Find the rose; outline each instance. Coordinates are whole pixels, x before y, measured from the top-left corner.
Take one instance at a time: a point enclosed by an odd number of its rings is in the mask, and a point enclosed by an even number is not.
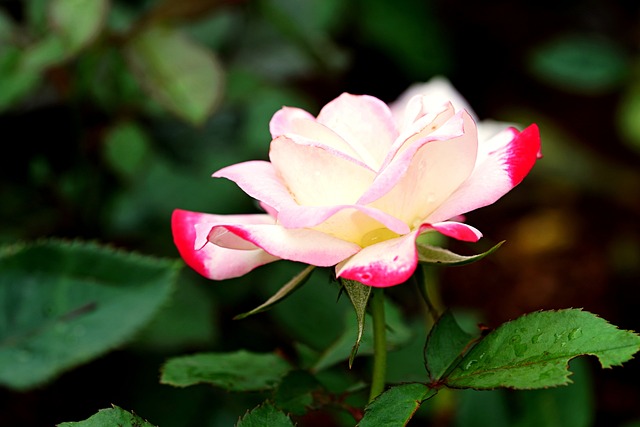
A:
[[[467,104],[443,78],[413,87],[390,106],[371,96],[343,94],[326,105],[316,117],[298,108],[285,107],[275,113],[270,123],[271,136],[270,161],[250,161],[223,168],[212,175],[233,181],[249,195],[258,200],[267,213],[261,214],[224,216],[178,210],[173,213],[172,226],[175,244],[187,264],[206,277],[219,280],[240,276],[261,265],[280,259],[290,260],[323,267],[335,266],[336,276],[379,287],[398,285],[408,279],[415,270],[418,260],[415,240],[422,233],[433,231],[464,241],[477,241],[482,233],[458,219],[462,214],[493,203],[523,180],[539,156],[540,142],[537,126],[532,124],[521,132],[512,127],[477,125]]]

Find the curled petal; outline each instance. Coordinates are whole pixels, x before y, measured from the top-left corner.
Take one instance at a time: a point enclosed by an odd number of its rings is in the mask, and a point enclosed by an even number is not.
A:
[[[352,257],[336,266],[336,276],[357,281],[369,286],[380,287],[388,287],[400,284],[409,279],[417,267],[418,257],[415,242],[419,229],[404,236],[384,241],[365,248]]]
[[[529,172],[540,155],[540,139],[538,127],[534,124],[519,132],[514,128],[507,129],[479,145],[478,159],[473,171],[466,181],[435,211],[428,217],[427,221],[441,221],[492,204],[521,182]]]
[[[245,193],[277,211],[286,205],[295,204],[288,190],[277,175],[276,171],[271,163],[264,161],[249,161],[226,167],[215,172],[212,176],[218,178],[226,178],[236,183]]]
[[[256,247],[251,250],[235,250],[221,247],[208,243],[196,244],[197,236],[196,227],[200,224],[217,224],[230,222],[239,222],[274,221],[265,215],[234,215],[224,216],[207,214],[176,209],[172,215],[172,231],[175,244],[181,256],[188,265],[204,277],[215,280],[222,280],[242,276],[257,267],[280,259]]]
[[[269,126],[272,137],[274,139],[279,136],[289,133],[299,133],[298,125],[302,121],[315,121],[315,118],[307,112],[299,108],[291,107],[284,107],[275,113],[270,122]]]
[[[482,237],[482,233],[478,230],[470,225],[453,221],[446,221],[442,222],[429,224],[423,224],[421,228],[422,230],[427,229],[432,229],[437,231],[446,236],[454,238],[458,240],[470,242],[477,242]]]
[[[231,238],[226,233],[231,233],[241,240],[247,241],[252,243],[275,257],[322,267],[334,265],[358,252],[361,248],[356,244],[339,239],[318,231],[309,229],[287,229],[279,225],[269,224],[227,224],[216,225],[210,230],[209,239],[210,243],[234,246],[240,242]]]

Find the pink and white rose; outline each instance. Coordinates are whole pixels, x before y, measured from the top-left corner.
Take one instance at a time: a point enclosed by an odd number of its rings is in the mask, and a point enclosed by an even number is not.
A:
[[[411,88],[390,106],[375,97],[345,93],[327,104],[316,117],[299,108],[285,107],[275,113],[270,123],[272,138],[268,161],[250,161],[230,166],[215,172],[213,176],[232,180],[250,196],[259,201],[266,213],[246,215],[216,215],[180,210],[173,212],[172,226],[175,243],[185,262],[205,277],[218,280],[240,276],[263,264],[282,259],[323,267],[335,266],[336,276],[376,287],[386,287],[403,283],[414,271],[418,261],[415,240],[422,233],[435,231],[456,239],[474,242],[482,236],[478,229],[457,220],[462,214],[493,203],[522,181],[539,157],[540,141],[537,125],[532,125],[521,131],[513,127],[478,124],[465,101],[442,77]]]

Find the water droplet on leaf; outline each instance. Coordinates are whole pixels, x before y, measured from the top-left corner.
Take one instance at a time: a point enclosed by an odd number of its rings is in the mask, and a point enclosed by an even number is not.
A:
[[[463,370],[468,370],[472,368],[472,366],[478,363],[478,360],[472,359],[463,365]]]
[[[569,340],[574,340],[580,338],[583,334],[582,329],[580,328],[576,328],[569,332],[568,336]]]

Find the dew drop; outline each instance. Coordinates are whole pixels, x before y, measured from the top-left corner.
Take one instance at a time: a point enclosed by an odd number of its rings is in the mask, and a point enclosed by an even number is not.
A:
[[[516,356],[521,357],[525,355],[527,351],[528,348],[526,344],[517,344],[515,345],[514,346],[514,352]]]
[[[534,335],[533,335],[531,339],[531,343],[534,344],[538,343],[540,340],[543,334],[542,333],[538,333]]]
[[[472,368],[472,366],[478,363],[478,360],[474,359],[473,359],[469,361],[463,366],[463,370],[468,370]]]
[[[580,338],[583,334],[582,330],[581,328],[578,328],[571,330],[568,335],[568,339],[570,340],[574,340]]]
[[[521,336],[519,335],[513,335],[510,339],[510,343],[512,344],[516,344],[521,342]]]

